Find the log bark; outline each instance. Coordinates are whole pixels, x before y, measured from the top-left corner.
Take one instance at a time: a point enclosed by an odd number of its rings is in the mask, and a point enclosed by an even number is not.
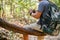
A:
[[[14,24],[9,23],[6,21],[0,18],[0,27],[4,28],[11,31],[23,34],[27,35],[25,34],[31,35],[42,36],[47,35],[42,32],[31,29],[26,29],[20,26],[18,26]]]
[[[29,40],[29,36],[27,35],[23,35],[24,40]]]

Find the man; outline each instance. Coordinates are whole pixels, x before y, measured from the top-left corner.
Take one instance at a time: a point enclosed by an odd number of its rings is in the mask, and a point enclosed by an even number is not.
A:
[[[47,21],[44,22],[43,23],[41,18],[46,16],[44,15],[48,12],[49,8],[49,1],[47,0],[39,0],[38,10],[36,11],[34,11],[30,10],[30,15],[37,19],[39,19],[39,21],[31,24],[29,25],[25,25],[24,28],[29,29],[29,28],[39,31],[44,32],[44,31],[43,30],[44,27],[48,27],[45,25]],[[52,33],[50,32],[48,33],[49,32],[46,32],[45,33],[49,34],[50,33],[52,34],[55,35],[57,33],[54,33],[58,31],[53,31]],[[42,17],[42,15],[43,15],[43,16]],[[43,24],[43,25],[42,26],[42,24]],[[49,29],[47,31],[50,29],[46,28]]]

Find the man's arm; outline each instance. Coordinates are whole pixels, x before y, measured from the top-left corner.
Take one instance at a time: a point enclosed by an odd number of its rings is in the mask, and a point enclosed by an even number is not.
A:
[[[40,2],[38,6],[38,10],[36,12],[35,10],[35,14],[33,11],[31,15],[35,18],[38,19],[40,18],[44,9],[44,3],[42,2]]]
[[[38,11],[35,12],[37,13],[33,13],[31,14],[34,18],[39,19],[41,16],[42,12]]]

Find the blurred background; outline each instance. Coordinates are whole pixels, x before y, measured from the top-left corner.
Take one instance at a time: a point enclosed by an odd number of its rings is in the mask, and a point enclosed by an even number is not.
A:
[[[26,25],[27,24],[34,23],[36,21],[38,20],[34,18],[29,15],[28,10],[31,9],[36,9],[37,10],[38,5],[37,7],[38,4],[38,0],[0,0],[0,18],[4,18],[2,19],[6,20],[11,23],[18,25],[23,25],[21,24]],[[8,39],[9,40],[23,40],[23,35],[18,33],[15,33],[11,31],[5,30],[7,29],[0,28],[0,39],[3,37]],[[60,10],[60,0],[49,0],[52,2],[56,4],[59,8]],[[37,36],[35,36],[29,35],[29,40],[37,40]],[[54,39],[56,40],[55,37]],[[48,40],[49,40],[49,39],[48,38]]]

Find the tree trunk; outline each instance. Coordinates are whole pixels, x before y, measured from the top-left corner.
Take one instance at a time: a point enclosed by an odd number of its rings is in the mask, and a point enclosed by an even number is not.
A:
[[[8,30],[9,30],[20,33],[25,34],[29,35],[27,34],[32,35],[40,36],[44,36],[46,35],[42,32],[31,29],[26,29],[20,26],[19,26],[12,24],[9,23],[5,21],[0,18],[0,27],[4,28]]]
[[[24,40],[28,40],[28,38],[29,38],[27,34],[25,35],[23,35]]]

